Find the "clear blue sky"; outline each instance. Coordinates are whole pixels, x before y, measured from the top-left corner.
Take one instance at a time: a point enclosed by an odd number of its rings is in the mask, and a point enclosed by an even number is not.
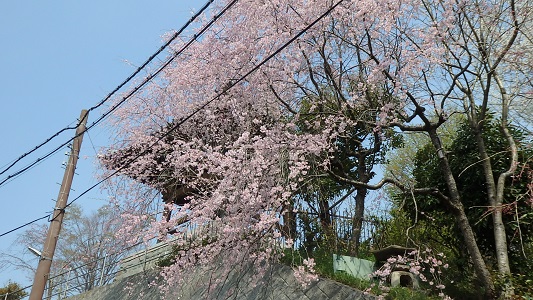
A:
[[[162,36],[165,32],[179,28],[191,17],[191,11],[197,11],[206,1],[201,0],[117,1],[64,1],[35,1],[21,0],[17,1],[1,1],[0,6],[0,138],[0,168],[28,151],[58,130],[75,121],[82,109],[92,107],[119,84],[162,45]],[[0,187],[0,199],[3,212],[0,221],[0,234],[47,214],[54,206],[63,174],[61,163],[66,160],[65,149],[6,185]],[[111,128],[97,127],[84,137],[80,160],[71,195],[71,199],[95,183],[95,151],[106,144]],[[0,238],[0,252],[22,253],[37,266],[38,260],[13,243],[19,231]],[[93,210],[105,203],[105,196],[97,190],[77,201],[85,211]],[[25,273],[11,269],[0,269],[0,287],[10,279],[25,286],[31,284]],[[45,154],[52,147],[46,147],[11,170],[15,171]],[[74,133],[70,130],[57,138],[56,146],[72,137]],[[89,118],[89,122],[95,120],[101,112],[95,112]],[[5,178],[9,173],[0,176],[0,181]]]

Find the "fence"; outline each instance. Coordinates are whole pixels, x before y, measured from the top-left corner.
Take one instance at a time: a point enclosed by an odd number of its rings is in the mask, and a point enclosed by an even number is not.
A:
[[[382,246],[380,242],[380,225],[383,221],[376,218],[363,218],[358,239],[354,234],[354,226],[356,226],[356,218],[352,212],[347,211],[325,214],[321,215],[315,212],[301,211],[297,212],[295,236],[293,236],[296,249],[303,249],[310,251],[317,247],[328,247],[328,249],[337,253],[352,253],[357,238],[357,245],[362,245],[365,249],[378,248]],[[329,224],[329,228],[323,228],[325,224]]]

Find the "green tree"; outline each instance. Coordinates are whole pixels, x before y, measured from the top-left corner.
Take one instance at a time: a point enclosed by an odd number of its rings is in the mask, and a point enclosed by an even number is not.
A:
[[[400,136],[390,129],[375,130],[379,119],[379,108],[388,103],[393,103],[399,101],[388,93],[386,89],[368,89],[361,99],[366,103],[364,107],[346,107],[343,93],[351,94],[351,85],[356,85],[355,81],[347,86],[345,91],[339,91],[330,82],[326,82],[322,85],[315,83],[317,95],[304,97],[301,103],[299,120],[296,122],[299,129],[306,133],[319,131],[325,128],[329,118],[336,115],[342,115],[342,121],[334,125],[340,129],[339,134],[329,141],[331,146],[328,152],[318,157],[309,157],[312,172],[318,169],[317,177],[301,188],[301,193],[297,196],[313,214],[318,216],[320,227],[312,227],[319,230],[318,234],[319,240],[315,241],[311,240],[312,235],[304,233],[308,252],[319,242],[332,241],[324,243],[338,245],[339,239],[343,239],[344,249],[335,249],[353,256],[358,256],[365,209],[365,201],[369,191],[366,185],[375,175],[374,168],[385,161],[386,152],[400,144]],[[340,237],[335,231],[333,224],[334,211],[338,210],[340,205],[353,194],[355,204],[353,217],[350,223],[351,233],[346,237]],[[319,166],[326,158],[330,161],[329,174],[322,176],[323,171]],[[314,105],[314,97],[321,98],[320,105]],[[303,228],[311,228],[310,224],[304,224]],[[302,221],[310,221],[309,217],[305,216]],[[325,58],[323,64],[329,64]]]
[[[448,148],[449,161],[469,221],[472,225],[480,250],[487,259],[488,263],[497,268],[497,254],[495,250],[496,243],[493,228],[494,224],[490,217],[495,209],[487,204],[488,194],[486,186],[486,179],[474,131],[466,120],[460,124],[455,138]],[[531,254],[531,244],[533,240],[533,233],[530,226],[532,219],[530,208],[524,196],[527,192],[528,177],[516,174],[506,180],[502,207],[503,215],[511,269],[516,279],[533,273],[533,265],[525,258]],[[458,240],[459,230],[440,199],[429,195],[416,196],[416,203],[407,198],[398,197],[397,203],[406,203],[402,207],[408,214],[410,220],[417,218],[423,220],[429,231],[445,233],[431,237],[455,254],[456,264],[464,266],[468,264],[466,252]],[[495,177],[509,168],[509,147],[506,138],[501,132],[500,121],[488,116],[485,121],[483,138],[487,153],[491,160],[492,168]],[[446,191],[446,186],[438,162],[438,157],[429,144],[419,149],[416,155],[413,176],[418,187],[435,187],[442,191]],[[533,165],[531,159],[533,152],[526,145],[528,144],[523,132],[512,126],[508,126],[514,140],[518,141],[518,169],[528,170]],[[469,270],[465,269],[463,276],[468,277]]]
[[[5,287],[0,288],[0,299],[5,300],[18,300],[23,298],[27,296],[28,295],[26,291],[21,289],[23,288],[17,283],[13,282],[10,281]]]

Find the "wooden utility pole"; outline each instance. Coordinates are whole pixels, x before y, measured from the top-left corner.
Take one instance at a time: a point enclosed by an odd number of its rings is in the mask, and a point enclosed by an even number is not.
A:
[[[56,206],[53,213],[48,232],[43,248],[42,253],[36,273],[30,295],[30,300],[42,300],[46,283],[50,276],[50,269],[57,242],[61,228],[67,202],[75,170],[78,159],[84,132],[85,132],[88,115],[88,110],[82,110],[79,121],[79,124],[76,130],[76,135],[73,141],[72,150],[65,171],[59,194],[57,199]]]

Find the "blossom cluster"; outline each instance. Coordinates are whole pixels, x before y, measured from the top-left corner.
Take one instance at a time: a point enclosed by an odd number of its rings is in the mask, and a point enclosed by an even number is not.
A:
[[[316,274],[316,270],[314,269],[315,265],[314,259],[313,258],[303,259],[303,265],[295,267],[294,270],[294,275],[298,282],[300,282],[302,285],[304,287],[308,285],[312,282],[318,280],[318,275]]]
[[[422,251],[416,250],[411,252],[406,255],[396,255],[398,256],[388,258],[386,262],[377,270],[370,275],[372,277],[377,277],[379,281],[378,285],[383,292],[382,295],[386,295],[390,288],[386,284],[389,280],[391,273],[400,268],[404,270],[406,269],[418,279],[423,282],[428,284],[430,288],[436,291],[441,298],[446,299],[450,299],[444,292],[445,286],[442,278],[443,270],[448,269],[449,265],[442,261],[447,257],[442,253],[433,254],[431,249],[426,248],[426,249]]]

